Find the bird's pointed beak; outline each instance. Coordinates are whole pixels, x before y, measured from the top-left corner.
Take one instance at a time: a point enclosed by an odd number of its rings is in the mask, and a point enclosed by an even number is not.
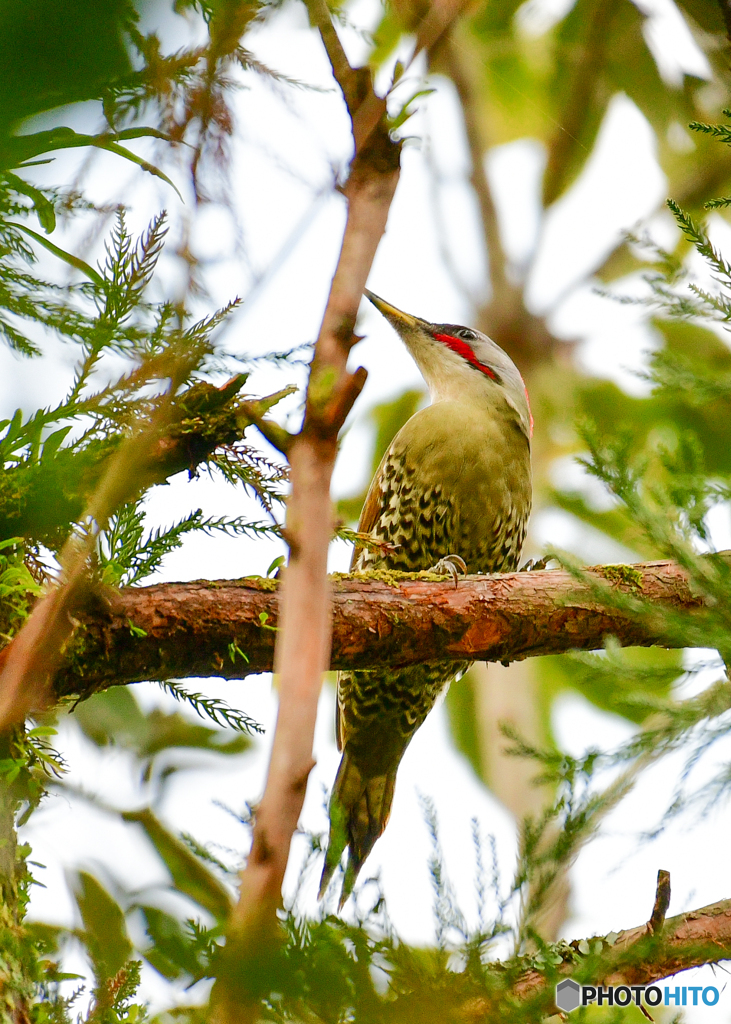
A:
[[[397,330],[404,327],[414,328],[425,323],[418,318],[404,312],[391,305],[387,302],[369,290],[365,288],[364,293],[371,302]]]

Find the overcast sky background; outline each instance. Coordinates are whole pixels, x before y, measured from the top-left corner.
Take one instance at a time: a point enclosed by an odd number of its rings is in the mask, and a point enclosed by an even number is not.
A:
[[[238,294],[247,299],[224,332],[223,342],[232,352],[263,352],[315,339],[345,224],[343,199],[332,190],[333,170],[343,167],[351,151],[348,124],[321,50],[300,6],[289,5],[270,27],[260,28],[248,42],[259,59],[286,74],[323,87],[325,92],[283,90],[250,74],[235,101],[238,125],[233,147],[236,220],[223,205],[213,203],[196,212],[192,238],[195,253],[209,260],[207,312]],[[575,281],[614,244],[620,232],[653,215],[665,197],[665,180],[655,158],[653,132],[628,98],[618,95],[611,104],[595,151],[577,184],[550,210],[528,296],[534,310],[552,309],[552,325],[565,338],[582,338],[577,357],[586,368],[638,394],[645,385],[633,375],[655,341],[638,309],[611,303]],[[437,78],[429,82],[435,89],[408,126],[416,140],[404,149],[402,178],[368,286],[401,308],[433,321],[470,323],[470,295],[479,298],[486,274],[476,204],[467,184],[469,161],[460,115],[450,84]],[[451,746],[442,707],[438,708],[412,742],[400,771],[391,821],[363,874],[380,874],[391,918],[404,940],[428,943],[434,936],[428,861],[430,846],[418,794],[430,797],[436,807],[447,869],[466,917],[474,921],[474,866],[470,819],[495,838],[506,887],[516,853],[514,824]],[[605,823],[600,837],[583,851],[573,872],[573,914],[564,931],[568,938],[622,929],[648,919],[658,867],[672,872],[672,914],[729,896],[727,808],[698,823],[683,818],[652,843],[639,843],[639,834],[654,823],[671,795],[681,762],[668,759],[645,774],[635,791]],[[215,800],[238,811],[261,795],[277,703],[268,674],[240,682],[197,680],[190,687],[221,696],[259,720],[267,729],[252,753],[194,768],[172,780],[158,809],[167,822],[221,848],[240,852],[248,841],[245,830]],[[103,864],[109,875],[137,887],[164,881],[158,862],[135,833],[67,795],[51,795],[25,831],[46,888],[33,890],[32,913],[45,920],[73,922],[75,908],[62,883],[65,867]],[[349,494],[361,488],[370,460],[367,408],[422,382],[415,366],[383,318],[364,304],[358,330],[366,339],[353,351],[352,362],[368,367],[368,381],[350,423],[335,472],[335,494]],[[535,244],[543,153],[539,145],[528,138],[493,150],[486,160],[510,254],[520,264]],[[262,574],[282,548],[277,542],[219,538],[193,538],[169,558],[154,582]],[[164,185],[101,153],[89,169],[84,184],[97,202],[125,200],[137,231],[164,205],[170,212],[173,237],[194,208],[188,191],[185,205]],[[0,417],[59,399],[70,381],[75,353],[59,343],[42,363],[0,352]],[[63,725],[59,745],[70,762],[70,779],[119,807],[140,798],[129,760],[122,751],[97,752],[76,730]],[[261,515],[239,491],[204,476],[190,483],[184,474],[152,493],[147,505],[151,525],[172,522],[198,506],[208,514]],[[611,747],[631,735],[627,722],[600,712],[576,695],[563,697],[556,707],[556,733],[567,751],[575,755],[592,746]],[[667,80],[677,82],[680,69],[707,75],[707,65],[669,0],[653,0],[640,6],[657,12],[648,29]],[[326,828],[324,801],[337,767],[332,686],[323,688],[312,772],[302,823],[315,833]],[[602,546],[565,514],[551,511],[532,522],[532,543],[537,550],[549,543],[599,558],[621,557],[608,541]],[[154,1008],[191,999],[146,968],[142,990]],[[538,31],[570,4],[531,0],[520,11],[525,31]],[[61,156],[40,180],[72,179],[85,156]],[[731,996],[726,992],[716,1009],[687,1010],[689,1021],[731,1020]],[[284,384],[284,375],[266,367],[252,375],[250,391],[264,394]],[[376,0],[358,0],[348,8],[353,23],[369,28],[377,18]],[[171,254],[161,264],[162,288],[183,287],[179,264]],[[144,706],[172,704],[155,685],[134,688]],[[726,509],[714,515],[716,546],[731,546]],[[683,977],[685,984],[720,984],[725,975],[706,969]],[[94,111],[83,105],[57,121],[86,128]],[[674,237],[670,219],[659,213],[649,225],[662,242]],[[354,30],[343,33],[351,60],[362,60],[365,45]],[[331,567],[345,570],[350,556],[347,544],[333,544]],[[162,26],[171,48],[185,35],[178,19]],[[461,280],[455,283],[440,254],[446,244]],[[79,229],[60,243],[69,247],[89,241]],[[437,164],[439,215],[435,214],[435,187],[428,163]],[[294,856],[287,879],[290,890],[299,868]],[[314,876],[304,904],[314,909]],[[717,220],[714,237],[722,239],[729,230]],[[289,401],[292,420],[299,414],[297,398]],[[84,258],[100,253],[101,236]],[[556,471],[576,475],[576,469],[562,464]]]

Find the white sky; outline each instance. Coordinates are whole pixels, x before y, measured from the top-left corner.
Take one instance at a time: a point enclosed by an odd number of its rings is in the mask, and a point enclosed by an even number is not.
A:
[[[207,277],[212,299],[205,311],[249,290],[256,275],[267,275],[224,334],[227,347],[244,352],[288,347],[315,338],[337,254],[344,220],[343,200],[328,189],[333,167],[341,167],[351,148],[346,120],[337,92],[281,92],[250,75],[236,102],[238,121],[232,180],[247,260],[236,249],[237,227],[224,207],[212,205],[198,213],[192,237],[196,252],[216,260]],[[612,101],[595,151],[578,183],[549,211],[528,296],[534,310],[548,310],[559,335],[582,338],[578,357],[586,369],[636,392],[641,387],[632,374],[653,342],[636,309],[612,304],[576,282],[614,243],[621,231],[652,215],[666,194],[650,128],[631,102],[620,95]],[[433,321],[467,322],[470,304],[441,261],[432,190],[422,147],[430,147],[440,171],[442,220],[449,225],[447,243],[468,291],[480,291],[485,261],[475,226],[476,208],[466,182],[468,158],[459,114],[450,85],[436,80],[436,91],[409,126],[423,142],[404,149],[402,179],[368,285],[397,305]],[[727,827],[722,807],[701,824],[677,823],[655,842],[640,845],[637,836],[663,811],[677,768],[668,761],[645,775],[636,790],[607,821],[599,838],[581,854],[573,872],[573,914],[564,931],[568,938],[630,927],[649,917],[658,867],[670,870],[673,884],[672,914],[728,896]],[[505,882],[510,878],[515,850],[514,825],[450,744],[443,709],[437,709],[413,741],[401,768],[391,821],[364,874],[380,871],[391,917],[405,940],[427,943],[432,937],[433,922],[427,863],[429,844],[417,793],[429,795],[437,808],[448,871],[466,914],[473,903],[471,818],[496,837]],[[182,774],[171,783],[159,808],[166,821],[203,841],[241,850],[246,835],[214,799],[238,810],[261,794],[276,706],[268,675],[237,683],[201,679],[191,684],[245,709],[268,728],[254,753]],[[72,922],[74,910],[61,880],[66,867],[101,864],[133,886],[163,881],[157,861],[133,834],[68,797],[51,796],[26,830],[46,888],[34,890],[32,912],[43,919]],[[348,494],[362,486],[369,450],[363,414],[371,405],[421,383],[417,370],[393,333],[373,309],[363,308],[360,332],[367,336],[352,355],[370,374],[336,467],[334,492]],[[487,159],[509,254],[519,264],[535,242],[542,152],[528,138],[491,151]],[[230,577],[263,572],[282,547],[274,542],[194,538],[169,558],[158,580]],[[272,28],[261,28],[250,43],[259,59],[283,72],[331,89],[326,61],[300,7],[289,7]],[[0,416],[61,397],[72,369],[73,353],[57,345],[43,364],[0,353]],[[164,204],[174,223],[190,213],[166,187],[102,153],[86,182],[94,199],[132,198],[132,221],[138,229]],[[71,765],[70,779],[121,805],[136,798],[128,760],[122,752],[99,752],[66,727],[59,742]],[[184,474],[152,493],[147,505],[151,524],[170,522],[200,505],[208,513],[237,515],[253,507],[236,490],[205,478],[189,483]],[[574,695],[558,700],[554,720],[560,742],[575,755],[593,745],[609,747],[629,735],[629,726]],[[302,820],[309,830],[325,830],[323,795],[336,773],[332,687],[324,688],[316,741],[316,759]],[[677,25],[671,1],[657,0],[649,33],[670,82],[680,67],[702,73],[704,58]],[[552,513],[534,524],[534,540],[598,554],[593,538],[560,513]],[[145,970],[143,990],[153,1007],[190,999]],[[568,4],[531,1],[523,10],[527,27],[561,14]],[[688,1010],[687,1020],[730,1020],[731,998],[726,994],[715,1009]],[[265,369],[252,378],[252,390],[266,392],[282,385],[282,376]],[[150,684],[135,690],[144,705],[172,703]],[[358,24],[373,20],[372,0],[359,0],[350,13]],[[59,166],[71,177],[79,157],[64,157],[47,173],[57,182]],[[343,544],[333,546],[332,568],[346,568],[350,553]],[[165,282],[179,282],[179,270],[171,257],[161,265]],[[363,47],[355,32],[344,34],[352,57]],[[84,109],[69,113],[66,124],[89,116]],[[719,979],[704,971],[706,985]]]

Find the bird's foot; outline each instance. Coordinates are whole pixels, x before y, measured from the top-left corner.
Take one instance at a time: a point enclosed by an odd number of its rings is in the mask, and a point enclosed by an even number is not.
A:
[[[455,589],[458,584],[458,573],[467,574],[467,567],[465,561],[458,555],[454,554],[450,554],[441,559],[432,567],[427,571],[440,575],[451,576],[454,581]]]
[[[539,559],[530,559],[518,570],[521,572],[538,571],[546,569],[548,562],[551,560],[550,557],[543,557]]]

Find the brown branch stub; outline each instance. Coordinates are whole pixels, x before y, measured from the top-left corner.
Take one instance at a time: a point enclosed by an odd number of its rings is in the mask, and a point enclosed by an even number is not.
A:
[[[655,900],[651,916],[646,927],[649,935],[656,935],[660,933],[663,927],[667,911],[669,907],[671,895],[670,875],[668,871],[661,869],[658,871],[656,892]]]
[[[460,578],[459,585],[406,574],[336,576],[331,582],[333,601],[331,668],[348,669],[410,664],[432,659],[498,661],[601,648],[607,636],[615,636],[623,646],[670,645],[671,641],[633,617],[606,606],[563,569]],[[252,673],[272,670],[276,630],[261,628],[262,613],[267,625],[280,626],[278,581],[246,578],[126,588],[113,594],[113,601],[97,600],[73,614],[80,625],[57,681],[59,692],[88,694],[110,685],[187,676],[242,678]],[[666,560],[631,566],[632,589],[659,606],[692,611],[702,605],[679,566]],[[612,567],[599,567],[592,571],[597,580],[605,580]],[[229,655],[233,641],[249,660]]]
[[[731,899],[719,902],[666,920],[662,932],[662,942],[658,943],[655,937],[648,935],[647,924],[620,932],[614,946],[615,956],[614,964],[610,962],[604,984],[640,984],[647,985],[679,972],[731,957]]]

